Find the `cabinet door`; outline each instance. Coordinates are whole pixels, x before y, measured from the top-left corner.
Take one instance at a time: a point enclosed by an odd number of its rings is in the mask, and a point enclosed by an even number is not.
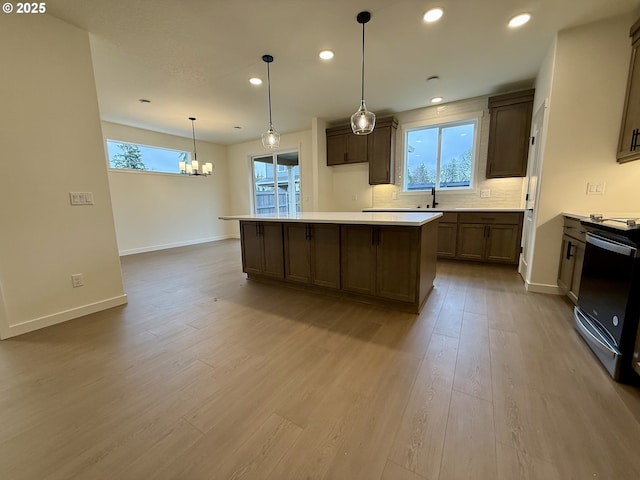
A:
[[[486,176],[487,178],[508,177],[522,177],[526,175],[534,94],[533,90],[524,91],[489,97],[490,121]]]
[[[485,256],[486,238],[486,231],[488,227],[483,224],[458,224],[457,247],[457,255],[459,258],[473,260],[484,260]]]
[[[518,235],[520,231],[519,225],[492,225],[487,228],[486,260],[494,262],[507,263],[517,263],[520,249],[520,239]]]
[[[341,228],[341,244],[342,248],[341,269],[341,280],[343,290],[365,294],[373,294],[375,289],[375,251],[373,243],[373,228],[369,226],[343,226]]]
[[[242,255],[243,271],[248,274],[260,274],[263,270],[263,245],[262,238],[260,234],[260,224],[256,222],[240,222],[241,237]]]
[[[311,283],[311,251],[309,239],[310,224],[291,223],[283,225],[285,256],[285,276],[286,280],[300,283]]]
[[[314,224],[310,226],[311,252],[311,280],[313,284],[324,287],[333,288],[340,288],[340,229],[339,225],[325,224]]]
[[[456,255],[457,229],[457,223],[440,223],[438,227],[438,232],[437,255],[441,258],[454,258]]]
[[[571,287],[575,261],[574,253],[575,247],[574,241],[567,235],[563,235],[562,242],[562,246],[558,278],[558,285],[563,294],[567,295]]]
[[[407,227],[400,228],[388,227],[376,227],[374,235],[374,242],[376,246],[376,295],[382,297],[409,302],[415,302],[416,296],[419,241],[419,229]]]
[[[278,278],[284,278],[283,238],[282,227],[282,223],[266,222],[261,222],[261,234],[263,242],[263,250],[264,254],[263,261],[264,268],[262,273],[265,275]]]
[[[347,150],[345,163],[356,163],[367,162],[367,135],[356,135],[352,133],[347,134]]]
[[[639,55],[640,43],[640,39],[636,39],[633,45],[626,93],[625,104],[621,126],[617,156],[617,160],[621,163],[630,161],[640,159],[640,60]],[[638,23],[637,21],[634,27],[637,27]]]
[[[574,258],[574,262],[572,275],[572,279],[570,289],[568,293],[569,298],[577,305],[579,294],[581,276],[584,260],[585,251],[586,245],[581,242],[575,242]]]
[[[342,164],[346,162],[347,156],[347,136],[344,134],[339,134],[337,135],[327,135],[326,139],[327,143],[327,165],[329,166]]]
[[[367,152],[369,164],[369,184],[373,185],[394,183],[395,165],[395,137],[397,126],[397,121],[393,117],[385,119],[380,119],[373,132],[369,135],[368,142]]]

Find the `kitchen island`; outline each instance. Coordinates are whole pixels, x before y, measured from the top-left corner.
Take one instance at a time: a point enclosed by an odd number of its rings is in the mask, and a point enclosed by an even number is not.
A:
[[[250,279],[273,282],[316,290],[418,313],[425,303],[435,278],[438,221],[442,214],[438,212],[417,213],[413,212],[312,212],[287,215],[236,215],[219,217],[224,220],[239,220],[243,270]]]

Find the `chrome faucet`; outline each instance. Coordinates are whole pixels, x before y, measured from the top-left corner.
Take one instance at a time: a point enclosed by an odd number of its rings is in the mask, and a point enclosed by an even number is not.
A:
[[[436,202],[436,189],[434,185],[431,190],[431,194],[432,198],[431,208],[435,208],[438,204],[438,202]]]

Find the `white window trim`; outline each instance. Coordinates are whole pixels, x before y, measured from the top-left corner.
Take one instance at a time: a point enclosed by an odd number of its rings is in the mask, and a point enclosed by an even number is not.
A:
[[[399,193],[402,196],[413,196],[417,195],[424,196],[428,190],[412,191],[405,190],[405,149],[406,139],[408,131],[431,127],[437,125],[443,125],[471,120],[476,122],[473,148],[474,156],[474,163],[472,172],[472,176],[469,187],[452,187],[444,189],[437,188],[439,194],[462,192],[474,192],[477,188],[478,169],[482,119],[484,115],[484,111],[475,111],[470,112],[437,117],[405,123],[400,126],[401,134],[401,167],[399,179],[401,190]]]

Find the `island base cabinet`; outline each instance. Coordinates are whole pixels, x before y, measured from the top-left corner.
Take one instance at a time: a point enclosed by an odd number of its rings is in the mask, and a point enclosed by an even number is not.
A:
[[[338,225],[326,224],[306,224],[290,223],[283,226],[285,254],[285,280],[305,284],[311,284],[323,287],[336,289],[340,288],[340,231]]]
[[[347,291],[411,303],[416,303],[418,296],[418,274],[420,243],[420,227],[401,227],[342,226],[342,288]]]
[[[282,224],[269,222],[240,222],[242,254],[243,271],[248,274],[256,274],[280,279],[284,278],[283,245]]]

